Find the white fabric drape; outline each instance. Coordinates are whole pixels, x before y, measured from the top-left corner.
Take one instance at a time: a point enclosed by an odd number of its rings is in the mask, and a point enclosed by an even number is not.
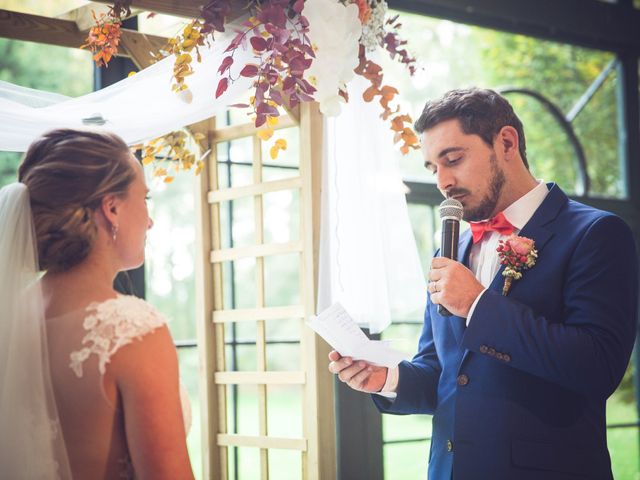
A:
[[[175,59],[172,55],[132,76],[103,89],[77,98],[72,98],[17,86],[0,81],[0,151],[25,151],[33,140],[48,130],[61,127],[80,128],[89,125],[93,128],[103,128],[119,135],[130,145],[174,131],[196,122],[212,117],[223,111],[249,89],[253,79],[238,76],[240,69],[253,58],[253,51],[240,48],[236,50],[232,67],[232,78],[238,78],[219,99],[215,99],[215,92],[220,76],[217,72],[224,51],[235,34],[231,27],[213,43],[211,48],[202,48],[202,62],[193,61],[194,74],[186,78],[190,93],[177,94],[171,91],[171,76]],[[102,125],[89,121],[83,123],[83,119],[103,119],[106,123]],[[186,100],[192,94],[191,102]]]
[[[323,167],[323,186],[318,310],[322,311],[338,300],[358,323],[369,328],[372,333],[378,333],[388,326],[392,319],[405,318],[421,318],[424,305],[426,285],[408,214],[404,190],[398,164],[394,158],[392,134],[387,123],[379,119],[380,109],[376,103],[363,103],[362,93],[368,84],[359,76],[349,84],[349,103],[343,106],[341,115],[325,120],[325,155]]]

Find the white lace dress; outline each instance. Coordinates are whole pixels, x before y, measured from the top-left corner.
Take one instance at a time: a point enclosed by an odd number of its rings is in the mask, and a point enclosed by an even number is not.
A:
[[[159,311],[145,301],[133,296],[119,295],[117,297],[100,303],[95,302],[89,305],[86,310],[88,314],[84,319],[83,326],[86,332],[82,340],[82,347],[70,354],[70,367],[78,378],[83,377],[83,364],[92,354],[98,358],[98,368],[101,376],[105,374],[106,366],[112,357],[121,348],[165,325],[167,320]],[[184,417],[185,431],[189,431],[191,424],[191,410],[188,395],[185,388],[180,384],[180,395]],[[129,457],[122,460],[124,469],[127,473],[123,473],[122,478],[134,478],[133,470]]]

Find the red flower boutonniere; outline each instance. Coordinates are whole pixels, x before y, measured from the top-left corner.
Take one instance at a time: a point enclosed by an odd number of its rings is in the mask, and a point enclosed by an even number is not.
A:
[[[538,255],[534,241],[528,238],[514,235],[510,235],[506,240],[500,240],[497,250],[501,264],[506,266],[502,274],[505,278],[502,294],[507,296],[513,280],[519,280],[522,276],[522,271],[530,268],[534,266]]]

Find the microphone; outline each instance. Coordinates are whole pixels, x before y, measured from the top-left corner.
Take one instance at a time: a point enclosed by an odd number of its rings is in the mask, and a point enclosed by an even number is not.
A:
[[[441,241],[440,256],[452,259],[457,261],[459,234],[459,227],[463,214],[463,205],[457,200],[449,198],[441,202],[439,209],[439,213],[441,220]],[[453,315],[442,305],[438,305],[438,314],[445,316]]]

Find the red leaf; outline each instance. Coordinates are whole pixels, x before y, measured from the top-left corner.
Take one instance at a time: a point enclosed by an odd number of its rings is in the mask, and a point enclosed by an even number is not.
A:
[[[304,7],[304,0],[298,0],[294,3],[293,8],[293,9],[297,14],[301,13]]]
[[[266,121],[266,115],[262,114],[258,114],[256,118],[255,125],[256,128],[258,128],[263,125]]]
[[[240,75],[245,77],[249,77],[250,78],[256,76],[258,72],[258,68],[257,66],[252,64],[248,64],[241,70]]]
[[[216,98],[218,98],[227,90],[228,86],[228,79],[226,78],[222,78],[218,84],[216,92]]]
[[[233,60],[234,61],[232,56],[228,56],[223,59],[223,60],[218,70],[218,74],[222,74],[233,64]]]
[[[264,51],[267,47],[267,43],[265,39],[259,36],[255,36],[250,39],[250,42],[254,50],[260,52]]]

